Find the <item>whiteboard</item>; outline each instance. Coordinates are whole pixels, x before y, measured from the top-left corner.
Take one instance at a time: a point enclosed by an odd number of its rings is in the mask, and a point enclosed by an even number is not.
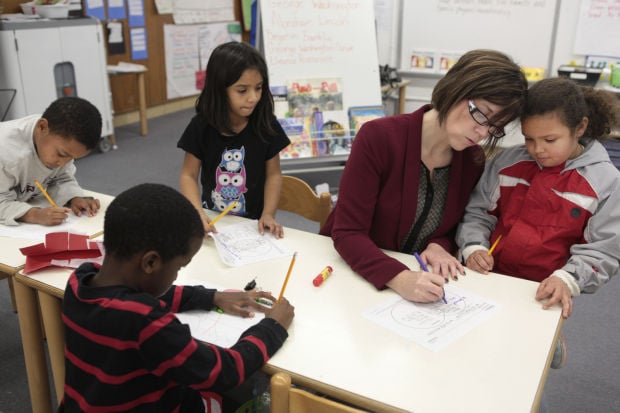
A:
[[[387,64],[392,67],[396,66],[397,53],[396,52],[399,36],[394,29],[394,22],[395,18],[399,18],[399,10],[400,4],[399,0],[374,0],[374,7],[376,27],[376,31],[379,63],[383,66]]]
[[[353,106],[382,105],[377,50],[373,1],[366,0],[259,0],[261,22],[263,51],[268,67],[271,86],[286,86],[291,80],[328,78],[341,80],[343,105],[345,110]]]
[[[510,55],[520,66],[549,68],[554,35],[557,0],[429,0],[417,1],[403,0],[401,44],[399,68],[404,71],[420,71],[441,72],[442,57],[447,56],[447,60],[457,57],[469,50],[480,48],[496,49]],[[421,68],[416,56],[428,56],[428,68]]]
[[[574,53],[588,55],[598,55],[616,57],[620,56],[620,1],[600,1],[582,0],[581,5],[575,40]]]

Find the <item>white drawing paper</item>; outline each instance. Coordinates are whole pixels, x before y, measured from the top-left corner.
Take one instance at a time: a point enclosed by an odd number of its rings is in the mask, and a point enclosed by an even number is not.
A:
[[[256,220],[248,220],[248,221],[219,228],[217,234],[209,233],[214,238],[217,251],[220,257],[225,264],[233,267],[240,266],[261,261],[291,256],[292,254],[282,243],[282,241],[277,239],[269,233],[262,235],[258,232],[258,225]]]
[[[256,312],[254,318],[245,318],[215,311],[209,311],[195,310],[175,314],[182,323],[189,325],[192,336],[198,340],[214,344],[218,346],[228,348],[235,344],[243,332],[264,318],[264,313]]]
[[[198,340],[214,344],[218,346],[228,348],[235,344],[243,332],[264,318],[264,313],[253,311],[255,316],[251,318],[245,318],[215,311],[193,310],[175,314],[181,323],[187,324],[193,337]],[[192,286],[201,285],[209,289],[216,289],[222,292],[223,288],[200,280],[192,279],[179,279],[175,284]]]
[[[414,341],[432,351],[439,351],[454,341],[466,334],[497,311],[498,305],[491,301],[467,291],[451,285],[444,285],[446,303],[440,301],[433,303],[414,303],[406,300],[399,296],[394,296],[377,306],[366,311],[363,316],[404,337]]]
[[[0,225],[0,236],[16,238],[31,239],[44,242],[46,234],[53,232],[70,232],[79,234],[90,235],[89,233],[79,230],[79,223],[88,219],[86,216],[78,217],[72,213],[69,213],[65,222],[59,225],[53,226],[47,226],[38,224],[26,223],[21,223],[16,226]]]

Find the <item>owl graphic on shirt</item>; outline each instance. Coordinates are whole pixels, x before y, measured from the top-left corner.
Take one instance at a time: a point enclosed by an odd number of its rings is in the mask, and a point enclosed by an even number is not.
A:
[[[242,194],[238,199],[225,199],[218,193],[213,190],[211,195],[214,205],[214,209],[218,211],[222,211],[226,209],[232,202],[237,202],[237,205],[230,210],[230,214],[239,214],[245,210],[245,198]]]
[[[221,161],[215,172],[215,188],[212,192],[212,200],[216,209],[222,210],[231,202],[236,201],[240,203],[230,212],[241,214],[245,212],[245,197],[242,195],[247,192],[246,181],[246,171],[244,165],[245,150],[242,146],[240,149],[225,149],[222,154]]]
[[[243,146],[239,149],[226,149],[222,154],[221,161],[219,167],[226,171],[231,172],[238,172],[245,168],[243,163],[245,156],[245,150]]]
[[[216,183],[215,192],[220,193],[223,198],[228,199],[235,199],[237,198],[247,191],[246,184],[245,169],[243,169],[239,172],[232,173],[227,171],[223,171],[217,167],[216,172]]]

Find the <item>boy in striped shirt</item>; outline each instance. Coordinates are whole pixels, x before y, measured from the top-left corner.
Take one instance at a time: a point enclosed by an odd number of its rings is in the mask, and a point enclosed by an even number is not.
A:
[[[104,228],[105,259],[101,267],[91,263],[83,264],[71,275],[66,288],[62,309],[66,336],[65,359],[66,368],[65,393],[61,408],[66,412],[224,412],[222,393],[238,385],[255,372],[279,349],[288,335],[286,330],[294,318],[294,309],[285,298],[277,305],[273,296],[265,292],[220,292],[197,286],[193,287],[172,285],[180,268],[188,264],[202,244],[204,230],[198,213],[180,193],[164,185],[142,184],[123,192],[111,203],[106,212]],[[242,334],[238,342],[230,348],[222,348],[193,339],[187,326],[179,322],[174,313],[194,309],[211,310],[215,305],[229,313],[247,317],[253,315],[252,310],[267,312],[265,318]],[[266,308],[255,302],[260,296],[275,302],[272,308]]]

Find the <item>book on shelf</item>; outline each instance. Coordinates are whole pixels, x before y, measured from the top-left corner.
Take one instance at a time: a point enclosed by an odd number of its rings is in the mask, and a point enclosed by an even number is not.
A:
[[[288,147],[281,151],[281,158],[285,159],[290,158],[316,157],[320,156],[337,155],[350,152],[350,139],[349,132],[345,128],[347,120],[347,114],[343,111],[334,111],[324,112],[316,110],[308,116],[277,118],[291,142]]]
[[[382,106],[360,106],[349,108],[349,116],[351,135],[355,136],[361,127],[365,122],[385,116]]]

